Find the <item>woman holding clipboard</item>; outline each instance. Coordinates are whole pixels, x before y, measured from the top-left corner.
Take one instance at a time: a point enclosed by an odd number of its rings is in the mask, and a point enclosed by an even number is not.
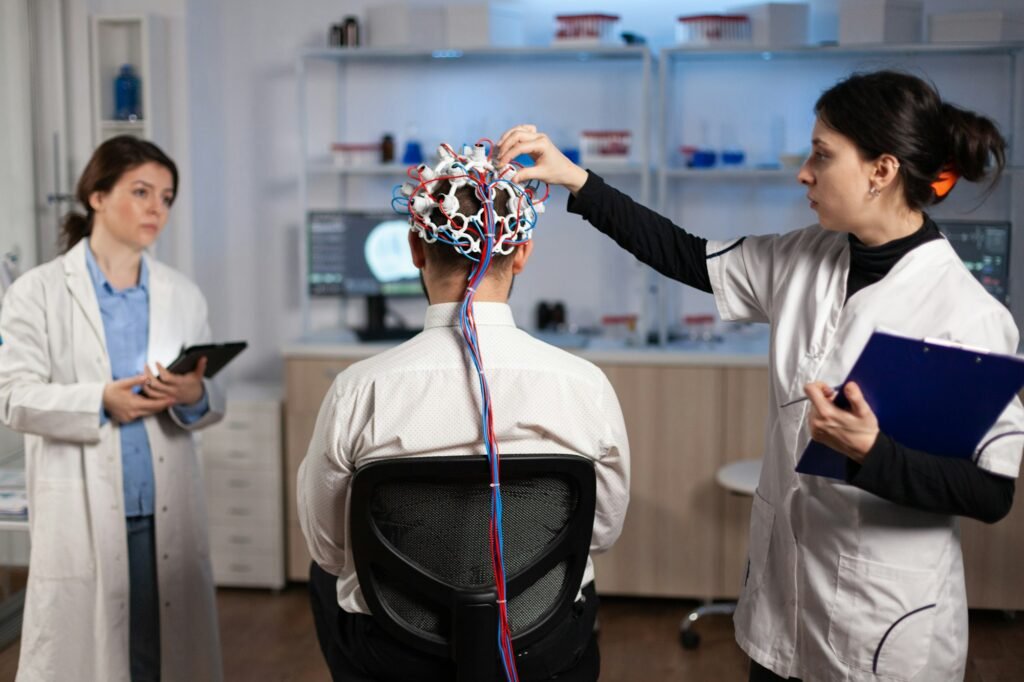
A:
[[[203,491],[192,431],[222,419],[223,399],[212,383],[204,379],[205,358],[189,373],[177,375],[165,370],[182,347],[210,341],[206,301],[192,281],[146,254],[163,229],[178,188],[177,166],[156,145],[123,135],[99,145],[83,172],[75,193],[86,214],[69,213],[63,225],[64,254],[22,275],[5,294],[0,324],[0,422],[25,434],[31,551],[18,680],[219,680],[222,675]]]
[[[989,443],[973,462],[913,451],[879,431],[877,420],[855,384],[844,387],[851,411],[836,408],[832,388],[844,380],[872,333],[880,327],[914,338],[934,337],[1012,355],[1017,349],[1018,332],[1011,314],[979,285],[924,210],[944,199],[958,179],[995,181],[1003,170],[1005,142],[991,121],[942,101],[929,84],[901,72],[855,74],[823,93],[817,102],[811,153],[798,174],[820,223],[781,235],[755,236],[721,242],[694,237],[567,160],[547,138],[530,125],[508,130],[497,143],[503,163],[527,152],[537,163],[516,176],[565,186],[572,194],[568,207],[660,273],[712,294],[722,318],[771,324],[769,416],[763,470],[753,504],[748,564],[735,617],[737,643],[752,659],[750,679],[937,681],[963,680],[966,665],[967,611],[958,519],[962,514],[994,523],[1010,510],[1020,462],[1024,411],[1016,397],[985,438]],[[812,438],[848,456],[846,483],[795,473],[796,462]],[[806,392],[810,401],[794,402]]]

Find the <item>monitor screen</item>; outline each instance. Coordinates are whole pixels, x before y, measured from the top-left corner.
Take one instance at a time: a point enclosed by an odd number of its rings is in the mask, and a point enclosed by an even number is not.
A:
[[[409,225],[403,217],[394,213],[361,213],[341,211],[316,211],[308,213],[308,282],[310,295],[327,296],[347,295],[422,296],[419,272],[412,262],[407,240]]]
[[[1009,305],[1009,273],[1011,225],[1007,222],[967,221],[939,221],[938,226],[967,267],[988,292],[1005,305]]]

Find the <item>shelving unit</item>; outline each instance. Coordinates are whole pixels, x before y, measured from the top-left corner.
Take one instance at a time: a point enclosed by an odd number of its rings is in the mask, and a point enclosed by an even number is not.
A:
[[[932,212],[938,218],[971,218],[1009,221],[1018,231],[1024,228],[1024,47],[1024,43],[990,43],[809,47],[778,49],[673,47],[660,51],[658,63],[656,194],[659,211],[684,226],[690,225],[703,236],[726,238],[746,234],[751,227],[769,226],[780,231],[801,226],[781,223],[780,216],[800,213],[805,191],[796,183],[797,168],[765,170],[748,167],[697,169],[683,168],[672,151],[682,144],[709,143],[695,138],[707,133],[709,119],[721,126],[731,125],[733,134],[754,143],[772,142],[755,134],[756,129],[771,134],[767,120],[773,115],[804,116],[813,123],[813,103],[824,89],[853,71],[895,67],[931,79],[945,98],[995,119],[1008,142],[1008,167],[1000,187],[983,203],[982,188],[962,187]],[[1024,320],[1024,238],[1011,238],[1011,306],[1019,326]],[[790,122],[781,129],[791,143],[773,152],[792,152],[809,148],[810,124],[805,131]],[[720,215],[729,211],[756,217],[758,225],[736,224],[729,234],[714,234]],[[660,337],[665,339],[672,306],[664,282],[659,280]],[[765,149],[751,149],[746,156],[755,163],[767,161]],[[992,87],[993,80],[1005,84],[1005,88]],[[984,68],[986,79],[974,77]]]
[[[297,71],[302,167],[299,177],[300,215],[299,274],[303,334],[311,332],[311,306],[307,284],[307,214],[310,209],[364,208],[345,201],[346,192],[358,184],[360,201],[379,196],[385,182],[398,183],[405,177],[406,165],[398,163],[337,167],[326,154],[328,142],[373,139],[383,131],[400,132],[402,120],[426,121],[420,131],[424,154],[431,159],[434,129],[425,129],[431,124],[463,134],[499,134],[503,123],[487,116],[522,118],[555,112],[563,128],[576,134],[594,118],[601,122],[607,111],[582,112],[552,100],[560,94],[556,89],[538,96],[531,93],[534,84],[552,86],[555,81],[546,71],[581,68],[593,77],[593,66],[623,65],[639,78],[639,93],[627,120],[616,121],[616,127],[632,130],[633,150],[631,163],[589,164],[600,173],[639,182],[641,201],[649,201],[652,183],[651,136],[652,55],[645,46],[578,48],[491,48],[467,50],[442,50],[359,48],[319,48],[302,51],[297,60]],[[607,79],[600,84],[606,101],[625,107],[617,93],[624,85]],[[359,98],[360,79],[373,77],[373,100]],[[315,194],[328,187],[341,198],[326,206]],[[324,97],[324,68],[330,92]],[[508,97],[509,106],[502,107],[501,98]],[[463,139],[445,140],[459,145]],[[371,205],[387,206],[383,200]],[[528,105],[536,97],[537,107]],[[328,128],[333,137],[323,135]],[[400,145],[395,157],[401,158]]]
[[[91,17],[90,46],[90,66],[93,143],[95,147],[110,138],[122,134],[130,134],[165,145],[168,137],[166,123],[167,93],[165,32],[162,19],[151,15],[96,15]],[[131,64],[140,80],[141,119],[132,121],[114,119],[114,82],[123,64]]]

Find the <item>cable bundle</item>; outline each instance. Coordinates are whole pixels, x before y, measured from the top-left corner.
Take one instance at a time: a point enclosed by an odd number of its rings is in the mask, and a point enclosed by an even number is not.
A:
[[[518,682],[511,632],[508,622],[502,527],[502,502],[500,486],[500,453],[494,429],[494,413],[474,316],[474,301],[479,284],[485,279],[495,253],[508,254],[531,238],[533,229],[548,193],[546,185],[543,197],[535,198],[536,186],[522,186],[513,182],[518,165],[510,164],[497,173],[484,144],[493,149],[491,140],[480,140],[473,148],[463,147],[463,155],[457,155],[448,144],[439,147],[440,162],[432,169],[424,165],[409,169],[409,177],[418,184],[406,184],[396,189],[392,204],[394,210],[408,212],[412,230],[429,243],[441,241],[473,261],[459,313],[460,329],[479,382],[483,439],[491,476],[491,504],[489,540],[499,613],[498,645],[506,678],[510,682]],[[470,203],[481,206],[473,215],[464,215],[462,207]],[[461,201],[471,191],[476,202]]]

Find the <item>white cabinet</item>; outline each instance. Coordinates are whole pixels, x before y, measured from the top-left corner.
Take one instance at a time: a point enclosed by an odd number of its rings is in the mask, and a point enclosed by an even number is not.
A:
[[[201,432],[200,443],[207,501],[211,552],[215,581],[217,585],[231,586],[281,588],[284,584],[284,535],[282,461],[282,408],[279,388],[254,385],[239,385],[228,390],[226,417],[223,421]]]
[[[93,144],[97,146],[109,138],[123,134],[129,134],[164,145],[167,141],[166,114],[169,110],[168,99],[166,31],[161,18],[153,15],[96,15],[91,18],[90,47],[90,83],[91,87]],[[123,65],[130,65],[139,79],[140,87],[139,96],[140,116],[133,120],[121,120],[115,116],[115,81]]]
[[[1024,225],[1024,43],[944,45],[918,44],[863,47],[811,47],[775,49],[668,48],[659,53],[657,193],[659,211],[684,228],[709,239],[728,239],[744,235],[784,232],[817,222],[805,199],[806,190],[796,181],[798,167],[809,149],[815,102],[823,91],[854,72],[893,68],[929,79],[945,100],[994,119],[1009,144],[1006,175],[991,194],[985,194],[986,186],[962,182],[946,201],[928,210],[937,221],[954,220],[1010,222],[1018,235]],[[684,312],[714,312],[710,296],[669,282],[660,288],[664,324],[675,323]],[[746,165],[705,169],[685,168],[678,150],[684,145],[707,146],[719,153],[727,145],[746,151]],[[1011,307],[1019,324],[1024,323],[1024,238],[1011,237],[1010,278]],[[782,169],[762,168],[769,162],[780,161],[790,162]]]

